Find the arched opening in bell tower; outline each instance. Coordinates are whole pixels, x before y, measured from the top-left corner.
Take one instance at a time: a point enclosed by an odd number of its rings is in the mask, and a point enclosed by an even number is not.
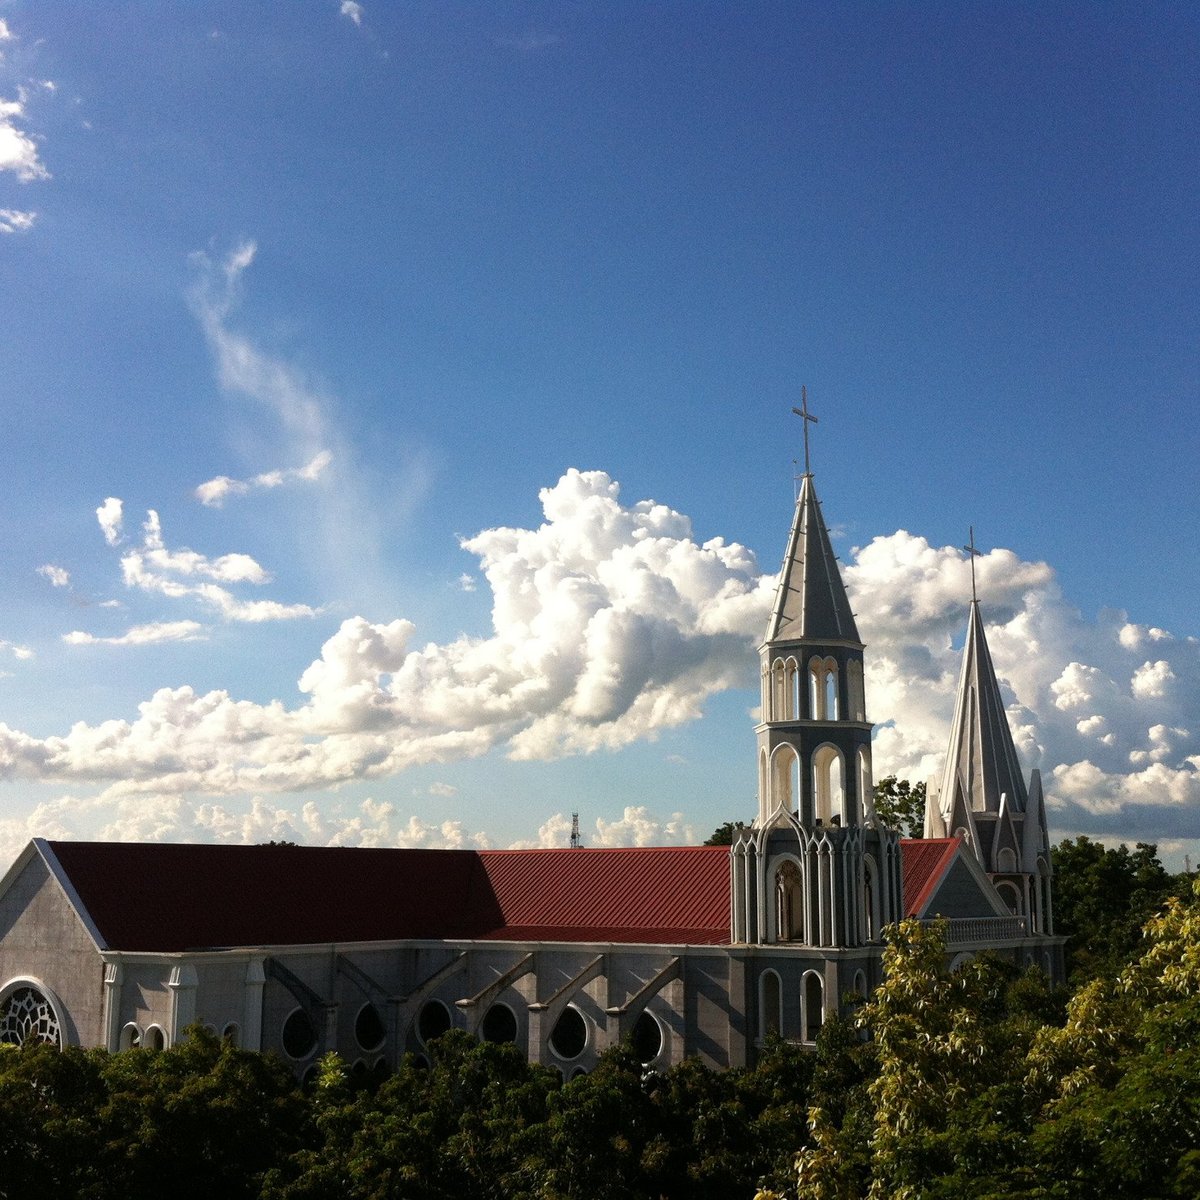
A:
[[[818,823],[840,825],[846,823],[844,762],[841,753],[835,746],[824,744],[818,748],[813,757],[813,788],[815,799],[815,815]]]

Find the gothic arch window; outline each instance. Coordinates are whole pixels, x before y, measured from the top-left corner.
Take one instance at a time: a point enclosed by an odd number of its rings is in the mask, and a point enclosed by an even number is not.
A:
[[[222,1040],[235,1048],[240,1047],[240,1030],[238,1024],[232,1022],[225,1025],[222,1034]]]
[[[119,1049],[126,1050],[140,1047],[142,1039],[142,1031],[136,1023],[130,1022],[122,1028],[119,1041]]]
[[[770,816],[769,802],[767,758],[765,749],[759,753],[759,796],[760,816],[764,821]]]
[[[770,718],[774,720],[785,719],[786,707],[786,690],[785,667],[782,659],[776,659],[773,664],[772,671],[772,701]]]
[[[804,914],[802,874],[796,863],[785,859],[776,872],[776,940],[781,942],[802,941],[804,936]]]
[[[779,1035],[782,1027],[782,1000],[780,980],[778,975],[775,971],[768,969],[761,974],[759,982],[759,994],[760,1002],[759,1023],[760,1037],[764,1038],[773,1033]]]
[[[863,664],[857,659],[852,659],[847,665],[847,676],[849,697],[850,719],[857,721],[865,721],[865,701],[863,677]]]
[[[816,720],[824,720],[828,719],[826,712],[825,670],[824,661],[818,658],[814,658],[810,661],[808,670],[809,686],[810,716]]]
[[[145,1048],[156,1051],[164,1050],[168,1044],[165,1032],[159,1025],[151,1025],[146,1029],[142,1044]]]
[[[786,702],[785,719],[790,720],[800,719],[800,668],[795,658],[789,658],[786,663]]]
[[[839,680],[837,662],[832,658],[827,658],[824,662],[824,690],[825,694],[824,705],[825,719],[835,721],[840,719],[839,688]]]
[[[806,1042],[815,1042],[823,1023],[824,1011],[824,981],[819,973],[815,971],[805,972],[802,982],[802,1006],[803,1028],[802,1040]]]
[[[857,788],[859,819],[864,821],[868,815],[874,816],[873,801],[873,785],[871,760],[869,747],[859,747],[856,754],[857,768]]]
[[[880,927],[878,903],[879,894],[878,883],[878,871],[873,856],[864,855],[864,926],[865,940],[871,942],[878,941]]]
[[[813,757],[813,787],[816,803],[816,819],[823,824],[844,824],[846,819],[845,808],[844,767],[841,751],[827,743],[818,748]]]
[[[795,812],[799,793],[799,759],[794,749],[787,745],[778,746],[772,755],[771,812],[780,809],[789,813]]]
[[[1014,851],[1010,847],[1005,847],[999,851],[997,858],[997,870],[1001,873],[1014,873],[1017,869],[1016,856]]]

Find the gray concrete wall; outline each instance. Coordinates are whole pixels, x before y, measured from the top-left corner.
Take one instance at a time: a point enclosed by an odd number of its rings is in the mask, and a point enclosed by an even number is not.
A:
[[[63,1038],[67,1043],[89,1047],[104,1044],[104,965],[99,951],[42,859],[36,852],[0,900],[0,988],[19,976],[39,980],[56,995],[63,1009]]]

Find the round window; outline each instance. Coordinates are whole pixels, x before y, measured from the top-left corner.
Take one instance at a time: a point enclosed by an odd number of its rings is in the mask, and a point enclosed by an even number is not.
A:
[[[658,1057],[663,1048],[663,1037],[661,1027],[656,1019],[648,1012],[643,1012],[635,1023],[631,1037],[633,1049],[639,1061],[645,1066]]]
[[[587,1042],[587,1026],[583,1017],[577,1009],[569,1006],[561,1015],[556,1023],[550,1039],[550,1048],[560,1059],[569,1060],[581,1054]]]
[[[282,1032],[283,1048],[290,1057],[297,1059],[305,1058],[313,1052],[317,1044],[317,1033],[311,1020],[304,1010],[296,1008],[285,1021]]]
[[[420,1013],[418,1020],[418,1034],[422,1043],[426,1044],[448,1032],[451,1027],[451,1019],[450,1014],[445,1005],[437,1001],[430,1001],[425,1004]]]
[[[386,1030],[379,1013],[373,1004],[368,1003],[360,1010],[355,1023],[355,1033],[356,1039],[361,1048],[367,1051],[375,1050],[382,1044],[386,1036]]]
[[[510,1008],[503,1004],[494,1004],[487,1012],[483,1020],[480,1031],[483,1040],[494,1043],[512,1043],[516,1041],[518,1032],[516,1017]]]

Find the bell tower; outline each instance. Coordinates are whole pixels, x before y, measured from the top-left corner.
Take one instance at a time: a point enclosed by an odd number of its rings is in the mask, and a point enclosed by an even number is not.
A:
[[[804,392],[802,408],[792,410],[805,421],[805,465],[768,626],[760,651],[760,722],[757,727],[758,809],[754,824],[740,832],[733,851],[734,941],[828,947],[853,947],[879,941],[881,928],[900,914],[900,859],[898,834],[879,825],[872,805],[871,724],[866,718],[862,644],[817,497],[808,455],[808,424],[813,421]]]

